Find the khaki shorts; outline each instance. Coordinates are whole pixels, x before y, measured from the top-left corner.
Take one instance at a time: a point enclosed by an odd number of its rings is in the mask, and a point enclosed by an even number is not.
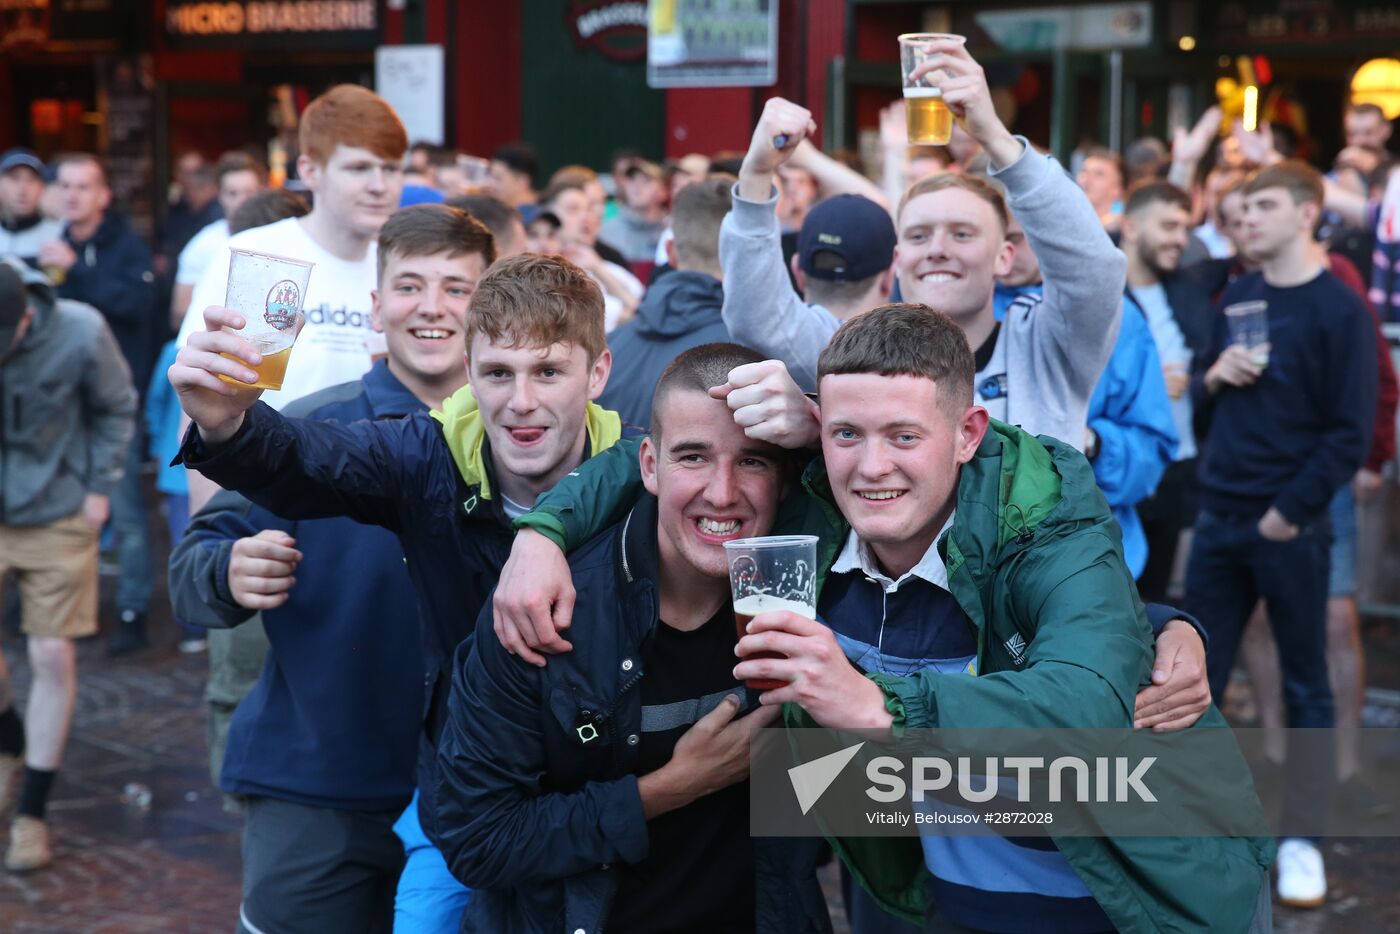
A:
[[[0,579],[12,575],[18,580],[24,632],[32,636],[46,637],[79,638],[96,633],[98,628],[98,534],[80,512],[45,526],[28,527],[0,525]]]

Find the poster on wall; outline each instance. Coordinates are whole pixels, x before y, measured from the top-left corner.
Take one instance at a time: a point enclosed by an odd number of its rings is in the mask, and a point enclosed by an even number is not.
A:
[[[723,3],[712,0],[651,0],[648,12],[648,85],[654,88],[681,87],[768,86],[776,82],[777,48],[777,0],[729,0]]]

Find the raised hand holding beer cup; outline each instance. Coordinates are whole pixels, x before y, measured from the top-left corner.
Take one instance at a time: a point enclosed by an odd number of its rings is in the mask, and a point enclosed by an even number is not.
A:
[[[233,249],[225,307],[211,306],[204,310],[205,331],[192,332],[167,374],[183,409],[208,443],[218,444],[232,437],[242,423],[243,413],[255,403],[264,389],[280,389],[294,341],[305,323],[301,308],[312,263]]]
[[[907,34],[900,37],[903,62],[907,38],[917,51],[917,60],[904,67],[905,102],[911,132],[919,124],[940,122],[943,118],[915,117],[912,112],[917,101],[931,99],[929,89],[936,87],[938,99],[971,136],[985,149],[994,168],[1002,168],[1016,161],[1024,151],[1024,146],[1004,125],[996,112],[983,69],[965,49],[965,37],[948,34]],[[951,118],[945,122],[951,139],[952,123]],[[910,143],[921,142],[910,132]],[[930,95],[909,97],[911,87],[919,95]]]

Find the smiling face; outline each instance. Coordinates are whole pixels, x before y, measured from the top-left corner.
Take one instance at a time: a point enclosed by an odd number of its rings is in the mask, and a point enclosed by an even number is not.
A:
[[[1187,245],[1189,236],[1189,214],[1183,207],[1163,201],[1154,201],[1125,218],[1123,229],[1124,252],[1135,251],[1140,262],[1161,277],[1175,270]]]
[[[895,264],[904,300],[925,305],[948,315],[964,326],[983,315],[991,316],[994,280],[1011,272],[1015,250],[1006,237],[994,208],[982,198],[964,189],[952,187],[914,196],[904,206],[898,221],[899,233],[895,254]]]
[[[929,378],[909,375],[885,376],[873,372],[823,376],[821,381],[822,449],[828,476],[838,506],[861,540],[869,545],[887,572],[899,576],[920,561],[954,508],[960,467],[971,459],[987,427],[987,411],[975,405],[959,409],[940,401],[938,386]]]
[[[557,343],[547,346],[503,346],[478,333],[470,338],[468,366],[470,382],[481,412],[499,484],[505,494],[518,503],[530,506],[537,494],[550,488],[581,461],[586,441],[585,421],[586,403],[597,398],[606,384],[612,358],[606,350],[590,364],[586,349],[575,344]]]
[[[378,290],[372,294],[372,320],[374,328],[385,333],[391,371],[411,390],[430,405],[436,405],[466,382],[465,320],[469,301],[486,267],[485,258],[479,253],[454,256],[443,253],[421,256],[387,256]]]
[[[367,149],[339,144],[323,166],[304,154],[298,159],[298,168],[302,178],[315,195],[314,211],[325,212],[337,226],[365,239],[373,239],[390,215],[398,208],[403,182],[402,166],[399,159],[384,159]]]
[[[734,539],[767,535],[771,531],[777,506],[783,494],[785,453],[773,445],[746,437],[726,403],[694,390],[678,388],[664,394],[658,401],[657,424],[664,426],[659,434],[644,439],[640,456],[643,484],[658,500],[658,539],[663,574],[693,571],[705,577],[728,580],[728,565],[723,543]]]

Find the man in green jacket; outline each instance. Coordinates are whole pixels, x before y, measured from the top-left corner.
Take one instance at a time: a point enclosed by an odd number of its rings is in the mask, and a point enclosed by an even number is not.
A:
[[[763,704],[791,702],[820,724],[840,728],[1127,728],[1133,726],[1135,695],[1148,678],[1151,635],[1121,555],[1120,538],[1086,461],[1066,445],[992,421],[971,399],[973,357],[953,322],[918,305],[879,308],[846,324],[820,359],[822,457],[807,468],[801,494],[785,502],[779,530],[819,533],[824,577],[817,622],[782,613],[757,617],[737,650],[743,655],[776,650],[786,658],[742,661],[735,677],[786,680],[788,686],[763,694]],[[889,931],[895,915],[929,922],[934,930],[1060,931],[1268,930],[1266,868],[1273,854],[1267,840],[1057,837],[1054,849],[1031,852],[1003,838],[925,837],[922,841],[867,837],[834,841],[849,870],[870,894],[855,901],[871,913],[857,930]],[[616,453],[609,473],[601,460],[588,471],[596,484],[591,491],[569,481],[521,523],[573,544],[629,483]],[[1201,726],[1221,726],[1219,713],[1210,709]]]
[[[1122,556],[1120,538],[1086,461],[1068,446],[991,420],[971,399],[973,360],[965,339],[950,319],[914,305],[885,306],[845,324],[819,358],[822,458],[807,469],[804,529],[824,532],[836,507],[849,528],[829,544],[818,622],[785,612],[756,616],[738,647],[737,678],[788,682],[762,696],[762,704],[792,703],[823,727],[899,732],[912,728],[1130,728],[1136,692],[1148,677],[1151,633]],[[835,841],[848,868],[884,911],[925,920],[927,930],[1074,932],[1185,930],[1269,930],[1267,870],[1273,851],[1268,841],[1212,837],[1194,838],[1187,862],[1167,855],[1181,852],[1182,839],[1058,837],[1050,850],[1002,837],[925,835],[919,860],[910,840],[870,837]],[[858,895],[853,928],[889,931],[889,919]],[[1211,710],[1201,725],[1220,725],[1219,713]]]

